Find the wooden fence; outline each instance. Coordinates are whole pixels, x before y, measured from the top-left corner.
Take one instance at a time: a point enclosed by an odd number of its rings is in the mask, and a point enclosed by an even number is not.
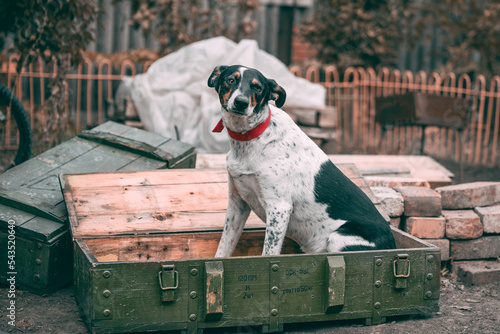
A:
[[[313,66],[305,69],[297,67],[289,68],[295,75],[323,85],[327,89],[326,104],[334,108],[327,109],[336,114],[336,141],[339,152],[402,154],[419,154],[422,128],[414,126],[397,126],[387,131],[383,136],[380,125],[375,122],[375,97],[402,94],[408,91],[420,91],[425,93],[472,99],[472,117],[470,123],[462,134],[465,138],[463,147],[460,143],[459,133],[455,130],[430,127],[426,128],[426,138],[425,153],[434,156],[459,160],[461,147],[465,163],[500,167],[498,138],[500,119],[500,77],[496,76],[488,82],[482,75],[473,82],[467,74],[458,76],[452,73],[445,74],[391,70],[385,68],[377,72],[370,68],[349,68],[341,74],[334,66],[317,67]],[[88,60],[69,75],[67,97],[67,111],[74,123],[75,132],[101,123],[109,118],[110,112],[115,106],[115,94],[119,83],[125,75],[134,76],[147,70],[150,64],[138,65],[127,59],[117,66],[106,59],[95,64]],[[37,127],[37,120],[43,121],[44,116],[40,107],[48,94],[47,89],[48,78],[58,69],[47,68],[41,63],[27,67],[23,72],[15,87],[16,94],[23,102],[30,115],[32,126]],[[0,79],[5,78],[11,88],[15,78],[16,56],[11,56],[8,61],[0,64]],[[10,133],[8,123],[0,137],[0,149],[16,147],[17,142]]]

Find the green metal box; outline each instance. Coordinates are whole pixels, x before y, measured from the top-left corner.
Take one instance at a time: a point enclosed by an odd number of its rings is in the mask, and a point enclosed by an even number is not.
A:
[[[6,283],[8,277],[15,276],[17,288],[24,288],[37,293],[50,293],[72,281],[72,242],[68,227],[67,214],[58,178],[60,173],[86,173],[102,171],[152,170],[166,168],[191,168],[195,166],[196,155],[192,146],[165,137],[112,122],[108,122],[88,131],[84,131],[77,137],[71,139],[0,175],[0,245],[14,246],[14,252],[0,251],[0,263],[5,264],[0,267],[0,282]]]
[[[220,238],[227,202],[227,171],[218,169],[206,170],[175,170],[60,176],[68,211],[74,243],[75,266],[74,270],[75,298],[86,323],[92,333],[109,333],[180,330],[193,334],[207,328],[242,326],[261,326],[264,332],[282,331],[286,323],[365,319],[367,324],[376,324],[391,316],[431,313],[437,311],[440,285],[440,249],[394,228],[397,250],[349,252],[326,254],[301,254],[294,240],[286,239],[281,256],[261,256],[265,225],[252,212],[233,258],[213,258]],[[353,170],[338,166],[347,175]],[[356,176],[358,185],[361,178]]]

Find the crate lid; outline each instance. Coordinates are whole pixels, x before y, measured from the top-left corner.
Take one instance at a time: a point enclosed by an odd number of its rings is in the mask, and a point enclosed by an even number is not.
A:
[[[151,170],[170,167],[195,155],[194,148],[186,144],[161,136],[113,122],[107,122],[91,130],[86,132],[95,137],[91,140],[80,137],[75,137],[5,172],[0,175],[0,229],[6,229],[12,220],[18,228],[19,234],[26,235],[42,241],[47,241],[55,235],[67,229],[67,213],[59,182],[59,174],[76,173],[108,172],[120,170]],[[113,139],[95,139],[100,137]]]
[[[223,169],[176,169],[127,173],[109,173],[70,175],[61,175],[61,183],[67,207],[73,238],[84,238],[117,235],[136,235],[204,231],[220,231],[223,227],[227,205],[227,171]],[[367,193],[375,203],[376,198],[354,165],[340,165],[339,168]],[[252,213],[245,226],[248,229],[260,229],[265,227],[264,223]]]
[[[31,237],[38,240],[50,243],[53,238],[68,230],[64,224],[52,219],[45,218],[32,213],[0,204],[0,228],[7,230],[10,225],[13,225],[16,229],[16,233]]]
[[[60,179],[66,203],[73,238],[83,238],[122,235],[138,235],[201,231],[220,231],[223,227],[227,205],[227,172],[223,169],[204,170],[196,169],[175,169],[169,170],[69,175],[61,175]],[[247,223],[246,228],[261,228],[266,227],[253,213]]]
[[[140,155],[167,162],[167,167],[171,168],[173,165],[187,156],[194,153],[194,147],[182,142],[149,132],[110,121],[88,131],[82,131],[79,135],[79,137],[94,141],[140,154]]]

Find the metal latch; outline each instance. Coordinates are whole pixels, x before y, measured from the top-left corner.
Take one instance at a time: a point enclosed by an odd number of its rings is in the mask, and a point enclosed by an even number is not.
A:
[[[397,259],[393,261],[393,273],[396,280],[394,287],[397,289],[404,289],[408,287],[407,279],[410,275],[410,271],[411,267],[409,258],[408,254],[397,254]]]
[[[174,293],[178,286],[178,273],[175,269],[175,265],[162,265],[162,270],[158,273],[160,287],[162,291],[162,302],[169,302],[174,301]]]

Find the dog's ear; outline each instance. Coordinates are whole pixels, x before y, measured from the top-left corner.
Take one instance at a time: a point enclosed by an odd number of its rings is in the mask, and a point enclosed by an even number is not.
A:
[[[268,85],[270,93],[269,99],[275,101],[277,107],[280,108],[284,105],[286,98],[286,93],[284,89],[276,83],[276,81],[272,79],[268,79]]]
[[[216,66],[213,71],[208,80],[208,86],[216,89],[216,91],[219,85],[219,82],[220,74],[229,66],[225,66],[221,65],[220,66]]]

